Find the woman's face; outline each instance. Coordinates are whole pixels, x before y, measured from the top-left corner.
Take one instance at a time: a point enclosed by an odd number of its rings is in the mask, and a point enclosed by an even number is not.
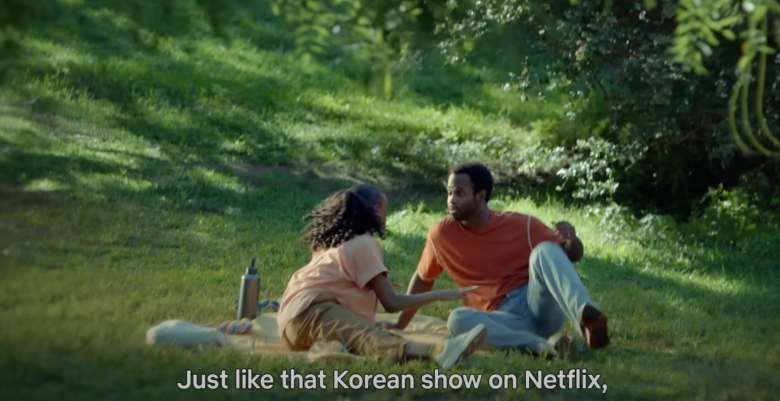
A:
[[[387,197],[383,194],[378,202],[375,207],[376,214],[379,219],[380,226],[382,227],[382,230],[384,230],[386,221],[388,202]]]

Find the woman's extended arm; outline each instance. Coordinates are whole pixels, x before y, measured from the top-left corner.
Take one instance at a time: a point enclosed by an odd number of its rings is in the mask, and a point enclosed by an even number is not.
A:
[[[393,288],[391,283],[386,274],[379,274],[371,280],[368,284],[373,289],[386,311],[391,312],[395,312],[411,308],[416,308],[435,301],[444,301],[461,299],[465,293],[472,291],[477,287],[469,287],[460,289],[431,291],[415,294],[397,294]]]

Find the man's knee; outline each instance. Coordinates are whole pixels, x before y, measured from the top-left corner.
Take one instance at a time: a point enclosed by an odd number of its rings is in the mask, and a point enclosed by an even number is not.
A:
[[[539,243],[532,251],[529,260],[531,268],[537,265],[540,259],[549,259],[552,257],[564,256],[568,262],[568,258],[560,245],[556,243],[548,241]]]
[[[554,242],[549,241],[545,241],[538,244],[534,247],[531,253],[531,260],[542,255],[553,253],[563,252],[562,247],[558,244]]]
[[[448,317],[447,324],[448,329],[451,335],[457,335],[470,330],[478,323],[471,318],[474,314],[475,310],[467,307],[460,307],[453,310]]]

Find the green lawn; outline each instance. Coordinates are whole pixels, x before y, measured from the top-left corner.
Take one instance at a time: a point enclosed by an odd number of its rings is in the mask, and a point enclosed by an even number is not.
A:
[[[166,20],[155,14],[160,6],[138,7],[138,2],[63,1],[55,3],[46,20],[3,29],[0,63],[0,359],[0,400],[44,399],[350,399],[601,399],[597,391],[494,391],[485,386],[475,391],[448,392],[417,389],[403,392],[320,391],[179,391],[175,385],[189,368],[202,373],[245,368],[276,374],[289,368],[307,372],[338,369],[367,373],[431,373],[435,365],[418,361],[404,366],[366,362],[333,365],[292,363],[279,358],[221,350],[199,351],[149,347],[144,344],[145,329],[165,319],[179,318],[210,325],[233,317],[239,276],[251,256],[257,256],[264,287],[272,298],[280,296],[291,273],[309,259],[307,247],[298,239],[306,212],[331,192],[361,179],[377,182],[389,192],[391,208],[384,248],[393,283],[404,288],[421,252],[427,227],[444,215],[442,176],[448,162],[481,154],[476,144],[499,135],[521,143],[536,141],[530,127],[501,112],[507,101],[497,89],[480,83],[458,89],[482,91],[483,107],[414,91],[443,78],[421,75],[399,86],[403,96],[382,100],[372,97],[346,69],[322,63],[299,64],[296,54],[285,50],[284,26],[252,23],[271,20],[261,5],[235,5],[247,20],[236,19],[224,36],[215,36],[199,14]],[[609,388],[606,399],[770,400],[779,392],[780,349],[774,334],[780,326],[780,266],[777,261],[777,223],[769,223],[732,245],[713,240],[713,233],[735,230],[725,222],[709,227],[671,222],[664,218],[625,221],[557,202],[498,196],[492,207],[535,214],[547,222],[565,218],[576,225],[587,252],[578,268],[588,287],[609,313],[612,345],[604,351],[582,353],[568,360],[546,361],[517,353],[476,355],[454,372],[484,374],[581,368],[600,374]],[[520,115],[554,115],[557,101],[531,101],[514,105]],[[423,312],[444,318],[456,303],[429,305]]]

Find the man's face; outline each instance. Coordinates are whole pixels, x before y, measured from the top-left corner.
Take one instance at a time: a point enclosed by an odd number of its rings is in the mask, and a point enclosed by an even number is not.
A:
[[[474,195],[474,188],[470,178],[467,174],[451,174],[448,179],[447,188],[447,205],[449,214],[457,221],[467,220],[477,211],[479,203],[484,197],[484,191],[480,191],[479,195]]]

